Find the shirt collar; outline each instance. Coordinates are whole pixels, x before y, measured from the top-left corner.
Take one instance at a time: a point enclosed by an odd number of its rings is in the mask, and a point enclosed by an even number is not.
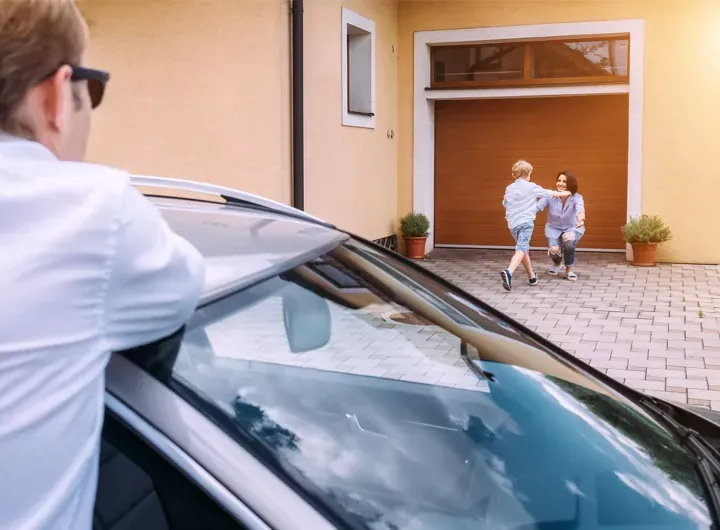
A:
[[[9,135],[4,133],[0,133],[0,159],[16,159],[27,160],[50,161],[57,161],[57,157],[48,149],[40,143]]]

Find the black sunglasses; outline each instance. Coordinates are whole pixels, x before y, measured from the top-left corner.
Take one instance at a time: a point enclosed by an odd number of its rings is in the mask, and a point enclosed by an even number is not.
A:
[[[69,65],[72,68],[71,81],[87,81],[88,91],[91,103],[91,107],[95,109],[101,104],[104,94],[107,82],[109,81],[110,75],[108,72],[79,66]],[[48,79],[53,76],[62,65],[46,76],[43,80]]]
[[[78,81],[86,80],[92,108],[94,109],[99,106],[102,101],[105,91],[106,86],[109,80],[110,76],[109,72],[77,66],[71,66],[72,70],[71,81]]]

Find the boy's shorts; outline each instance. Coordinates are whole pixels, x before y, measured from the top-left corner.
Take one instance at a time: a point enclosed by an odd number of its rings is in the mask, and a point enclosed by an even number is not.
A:
[[[511,233],[516,243],[515,250],[519,252],[528,253],[530,246],[530,242],[534,228],[534,223],[525,223],[523,224],[511,229]]]

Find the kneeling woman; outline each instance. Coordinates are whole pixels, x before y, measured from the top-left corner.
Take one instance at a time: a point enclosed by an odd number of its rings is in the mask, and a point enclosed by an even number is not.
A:
[[[576,245],[585,233],[585,210],[584,199],[578,192],[578,184],[575,175],[567,171],[562,171],[557,175],[556,186],[558,191],[570,191],[572,196],[560,198],[541,199],[536,206],[539,213],[549,206],[545,234],[548,240],[548,252],[554,264],[548,272],[552,275],[557,275],[562,269],[563,259],[565,266],[567,279],[574,282],[578,277],[572,270],[574,263]]]

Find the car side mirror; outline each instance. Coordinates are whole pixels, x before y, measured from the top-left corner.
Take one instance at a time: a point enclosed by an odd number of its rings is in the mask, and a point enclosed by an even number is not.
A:
[[[283,291],[282,301],[284,325],[291,353],[301,353],[321,348],[329,342],[331,334],[331,320],[329,306],[326,300],[313,292],[297,286],[293,285]]]

